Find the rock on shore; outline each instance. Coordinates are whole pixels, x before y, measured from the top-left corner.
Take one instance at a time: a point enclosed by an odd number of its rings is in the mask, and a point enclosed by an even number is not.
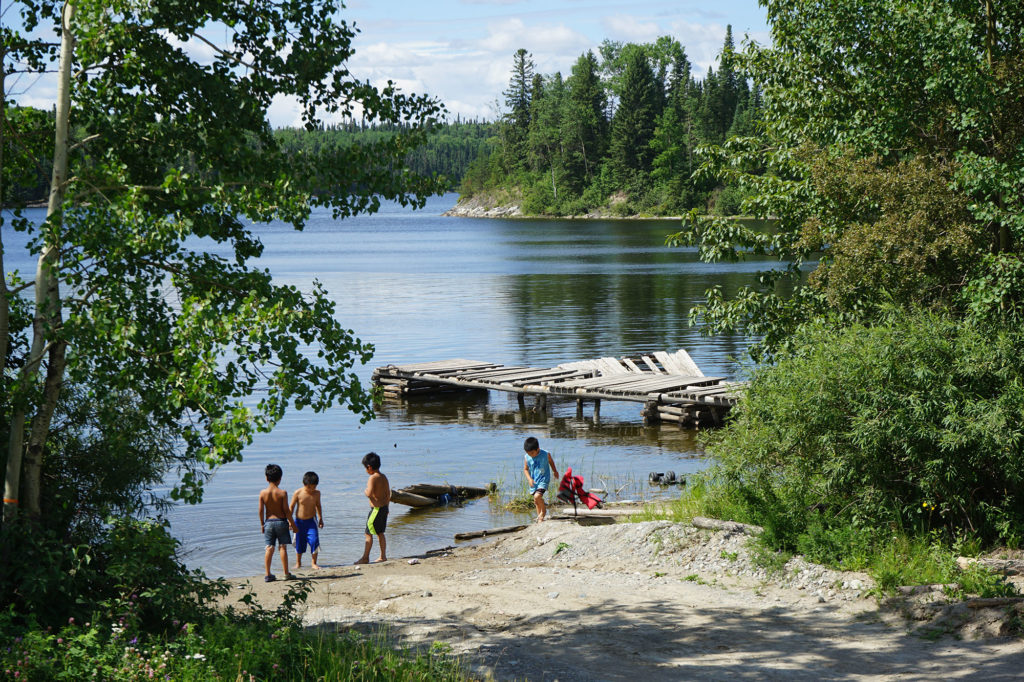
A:
[[[462,200],[461,198],[455,206],[442,214],[443,216],[454,217],[499,218],[522,217],[523,213],[518,203],[495,204],[493,198],[481,195]]]

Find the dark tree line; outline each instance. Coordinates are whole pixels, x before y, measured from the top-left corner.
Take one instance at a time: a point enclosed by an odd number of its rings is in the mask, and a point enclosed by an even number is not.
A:
[[[598,56],[591,52],[579,56],[568,77],[536,74],[530,54],[521,48],[514,55],[511,81],[503,96],[506,110],[498,125],[497,143],[491,153],[474,161],[459,187],[464,197],[497,190],[521,195],[524,212],[535,214],[579,214],[605,206],[621,213],[678,213],[694,208],[728,214],[738,211],[741,191],[712,178],[694,178],[696,149],[704,145],[719,145],[731,136],[753,134],[761,96],[736,70],[731,26],[727,31],[717,71],[709,69],[703,80],[694,79],[684,47],[668,35],[648,44],[603,42]]]
[[[465,121],[458,117],[454,121],[433,124],[429,135],[422,144],[405,156],[407,168],[415,174],[428,176],[441,175],[449,188],[456,188],[473,161],[482,156],[486,157],[497,144],[493,138],[500,133],[495,124],[477,120]],[[402,124],[354,121],[343,124],[325,126],[315,130],[287,128],[275,132],[283,147],[291,153],[303,152],[319,154],[323,151],[344,149],[355,143],[380,145],[385,147],[406,131]]]

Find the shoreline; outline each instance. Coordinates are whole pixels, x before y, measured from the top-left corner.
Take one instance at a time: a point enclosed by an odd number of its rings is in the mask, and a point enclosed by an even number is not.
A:
[[[923,679],[974,676],[990,679],[1016,679],[1024,639],[1005,637],[1007,608],[969,608],[963,603],[945,603],[940,592],[880,603],[869,593],[874,583],[864,574],[831,570],[795,557],[776,573],[761,566],[745,535],[664,521],[588,526],[552,520],[480,543],[362,566],[336,565],[298,574],[310,581],[311,593],[300,611],[305,626],[330,631],[377,632],[382,625],[395,645],[443,649],[461,657],[472,674],[498,679],[559,680],[636,680],[721,679],[740,676],[787,679]],[[292,582],[263,583],[259,577],[232,580],[231,602],[250,589],[265,606],[276,606]]]
[[[681,221],[684,216],[649,216],[636,214],[626,216],[616,215],[608,211],[600,210],[593,210],[585,214],[565,216],[535,215],[524,214],[520,204],[513,202],[496,204],[482,197],[472,197],[466,200],[460,198],[454,206],[441,214],[445,217],[476,218],[490,218],[494,219],[507,218],[541,220],[648,220]]]

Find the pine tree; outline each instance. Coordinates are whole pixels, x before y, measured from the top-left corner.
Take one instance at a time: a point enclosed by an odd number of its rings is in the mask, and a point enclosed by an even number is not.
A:
[[[519,170],[525,168],[527,161],[527,140],[529,129],[534,70],[532,56],[521,47],[514,55],[512,74],[508,89],[504,92],[506,109],[503,131],[505,158],[507,167],[513,170]]]
[[[533,93],[531,120],[528,141],[531,169],[547,176],[551,189],[553,199],[557,201],[559,196],[558,184],[562,174],[562,145],[560,129],[565,89],[561,74],[557,72],[545,82],[540,76],[535,78]]]
[[[592,181],[607,146],[608,124],[606,116],[607,98],[598,74],[598,61],[591,50],[580,57],[574,65],[570,76],[565,83],[566,92],[562,120],[562,138],[565,148],[564,165],[567,183],[577,194]]]
[[[654,132],[657,96],[655,76],[645,55],[641,50],[631,50],[626,59],[626,64],[622,79],[621,98],[612,122],[608,160],[611,172],[617,183],[624,185],[640,175],[649,172],[652,155],[650,144]]]

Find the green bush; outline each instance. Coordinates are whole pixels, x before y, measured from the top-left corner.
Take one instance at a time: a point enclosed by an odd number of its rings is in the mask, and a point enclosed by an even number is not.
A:
[[[918,536],[937,528],[947,539],[968,535],[986,543],[1020,544],[1024,527],[1024,356],[1024,334],[1015,329],[975,326],[928,313],[892,314],[875,327],[856,326],[838,332],[821,326],[806,331],[776,365],[757,370],[728,427],[715,434],[706,446],[717,462],[713,476],[750,521],[765,525],[770,543],[793,550],[816,546],[824,553],[831,542],[837,555],[847,553],[854,538],[835,535],[842,529],[859,529],[857,542],[866,547],[891,530]]]
[[[42,626],[55,626],[72,618],[81,621],[97,617],[118,620],[123,612],[131,612],[143,629],[159,630],[173,620],[194,620],[210,614],[212,601],[228,590],[223,582],[207,580],[199,571],[189,571],[178,558],[178,541],[170,535],[165,523],[124,518],[115,520],[87,544],[66,545],[60,536],[29,521],[7,522],[0,530],[0,546],[22,548],[0,564],[0,608],[15,616],[28,617]],[[32,542],[24,542],[24,537],[32,537]]]

